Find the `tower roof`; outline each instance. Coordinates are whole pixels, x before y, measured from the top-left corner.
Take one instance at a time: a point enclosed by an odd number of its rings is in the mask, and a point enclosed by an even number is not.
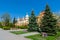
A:
[[[26,17],[29,17],[28,13],[26,13]]]

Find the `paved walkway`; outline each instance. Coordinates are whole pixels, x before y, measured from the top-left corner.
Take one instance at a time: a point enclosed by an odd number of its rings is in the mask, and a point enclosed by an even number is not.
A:
[[[29,33],[18,35],[16,35],[9,32],[9,29],[8,31],[0,29],[0,40],[31,40],[29,39],[24,37],[24,36],[28,36],[38,34],[40,33],[34,32]],[[11,31],[13,31],[12,29]],[[15,29],[14,31],[16,31]],[[18,31],[19,31],[19,30],[18,29]]]
[[[20,36],[10,33],[7,31],[0,29],[0,40],[30,40],[26,38],[25,38],[21,36]]]

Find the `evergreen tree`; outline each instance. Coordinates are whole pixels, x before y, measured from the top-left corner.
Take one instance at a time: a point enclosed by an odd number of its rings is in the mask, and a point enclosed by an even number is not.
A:
[[[48,5],[46,5],[46,8],[44,12],[45,12],[42,20],[40,21],[42,22],[40,26],[42,32],[45,32],[52,35],[55,34],[56,34],[56,25],[57,21],[53,16],[52,11],[51,13],[50,9]]]
[[[31,13],[31,17],[30,15],[29,20],[28,28],[29,26],[28,30],[31,31],[37,31],[37,27],[38,27],[36,20],[36,17],[33,10]]]
[[[15,17],[14,16],[13,23],[14,28],[15,26],[16,21],[17,22]]]

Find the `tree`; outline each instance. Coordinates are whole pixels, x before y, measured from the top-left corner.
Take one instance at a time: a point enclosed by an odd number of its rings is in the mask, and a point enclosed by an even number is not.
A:
[[[29,21],[28,28],[29,26],[28,30],[31,31],[37,31],[38,25],[37,24],[36,17],[34,13],[34,10],[33,12],[32,10],[31,15],[29,18]]]
[[[1,18],[2,18],[2,22],[3,21],[5,26],[9,26],[10,20],[10,15],[8,13],[4,13],[6,14],[3,14]]]
[[[52,11],[51,13],[50,9],[48,5],[46,5],[46,8],[44,12],[45,12],[42,20],[40,21],[42,22],[40,26],[41,32],[45,32],[52,35],[55,34],[56,34],[56,30],[54,29],[56,29],[56,25],[57,21],[53,16]]]
[[[14,16],[13,23],[14,28],[15,26],[16,21],[17,22],[15,17]]]

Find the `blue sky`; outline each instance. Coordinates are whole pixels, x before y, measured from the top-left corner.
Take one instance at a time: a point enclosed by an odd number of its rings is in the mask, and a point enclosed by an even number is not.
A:
[[[0,0],[0,16],[5,13],[7,12],[11,15],[12,19],[14,17],[18,18],[16,17],[24,17],[26,14],[27,11],[30,16],[32,9],[36,12],[35,13],[36,16],[39,15],[40,12],[44,10],[47,3],[48,3],[48,4],[50,7],[52,12],[59,12],[56,14],[59,14],[60,12],[60,0]]]

